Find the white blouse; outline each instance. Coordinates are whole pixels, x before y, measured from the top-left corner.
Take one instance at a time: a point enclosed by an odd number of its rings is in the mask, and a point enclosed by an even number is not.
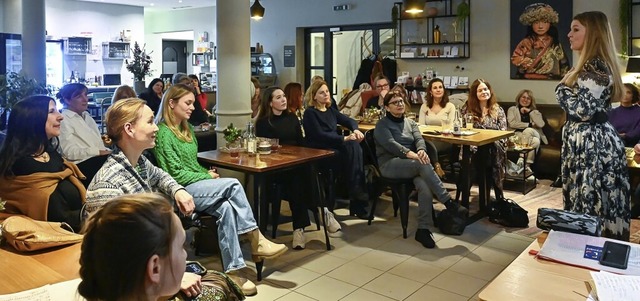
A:
[[[97,125],[91,115],[86,111],[81,114],[75,112],[67,109],[63,109],[62,114],[64,118],[61,122],[61,134],[59,138],[63,157],[74,163],[78,163],[100,154],[100,150],[106,150]]]
[[[453,124],[456,114],[456,106],[449,101],[437,114],[429,109],[425,101],[422,105],[419,112],[419,124],[430,125],[435,125],[439,126],[442,124],[442,120],[449,120],[450,124]]]

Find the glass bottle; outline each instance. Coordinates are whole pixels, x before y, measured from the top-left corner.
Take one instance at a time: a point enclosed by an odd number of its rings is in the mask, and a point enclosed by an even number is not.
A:
[[[255,128],[252,122],[249,122],[247,125],[246,136],[243,143],[246,144],[246,149],[248,154],[251,155],[255,155],[257,150],[257,140],[254,132]]]
[[[433,30],[433,43],[438,44],[436,43],[440,43],[441,37],[441,32],[439,28],[439,24],[438,26],[437,24]]]
[[[460,135],[461,133],[461,123],[459,114],[457,110],[455,110],[455,114],[453,126],[453,134],[456,135]]]

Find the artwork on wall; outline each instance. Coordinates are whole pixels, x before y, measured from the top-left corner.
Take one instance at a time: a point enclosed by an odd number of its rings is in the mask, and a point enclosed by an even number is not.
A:
[[[570,69],[573,55],[567,37],[572,19],[573,1],[533,0],[512,0],[510,12],[511,35],[510,44],[511,50],[510,79],[559,80]]]

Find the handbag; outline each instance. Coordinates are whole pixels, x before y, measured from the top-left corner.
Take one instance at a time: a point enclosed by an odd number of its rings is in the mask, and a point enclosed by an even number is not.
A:
[[[182,292],[180,292],[173,297],[170,301],[218,301],[222,300],[227,301],[232,301],[245,300],[245,297],[240,287],[225,274],[220,272],[209,270],[202,278],[202,293],[195,297],[188,297]]]
[[[74,233],[72,229],[67,223],[55,222],[37,221],[23,215],[14,215],[3,221],[1,225],[2,235],[10,245],[19,251],[32,251],[71,244],[77,243],[82,241],[83,235]]]
[[[593,236],[600,236],[601,230],[601,222],[599,217],[595,216],[558,209],[550,208],[539,208],[538,210],[536,224],[538,228],[545,230],[554,230],[579,234],[583,234]]]
[[[511,227],[528,227],[529,221],[528,215],[528,211],[521,207],[513,200],[504,198],[504,199],[493,201],[490,205],[489,212],[489,220],[494,223],[500,224],[504,226]]]
[[[447,209],[443,209],[440,213],[437,218],[438,227],[443,234],[450,235],[462,235],[466,226],[467,222],[467,214],[456,214]]]

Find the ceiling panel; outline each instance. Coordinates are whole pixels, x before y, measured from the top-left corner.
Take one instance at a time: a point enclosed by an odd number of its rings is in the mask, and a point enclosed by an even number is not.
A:
[[[78,1],[104,3],[120,4],[125,5],[140,6],[146,9],[155,10],[183,9],[201,7],[214,6],[217,0],[75,0]]]

